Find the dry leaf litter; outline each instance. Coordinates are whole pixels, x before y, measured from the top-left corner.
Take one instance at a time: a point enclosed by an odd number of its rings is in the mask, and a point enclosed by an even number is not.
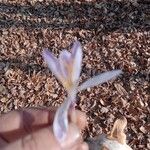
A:
[[[150,149],[150,63],[150,4],[149,0],[97,0],[76,1],[68,0],[16,0],[1,0],[0,3],[0,112],[3,113],[16,109],[33,106],[60,106],[64,99],[66,94],[61,85],[51,73],[42,58],[41,53],[43,48],[49,48],[54,54],[58,55],[61,49],[70,48],[68,45],[77,39],[82,43],[84,56],[83,61],[81,77],[81,81],[100,73],[106,71],[114,69],[122,69],[125,73],[116,80],[90,89],[90,88],[78,94],[77,108],[85,112],[88,117],[88,126],[83,133],[84,138],[95,136],[101,134],[102,132],[107,133],[112,126],[116,117],[122,114],[126,117],[128,121],[127,136],[128,142],[131,147],[136,150],[146,150]]]

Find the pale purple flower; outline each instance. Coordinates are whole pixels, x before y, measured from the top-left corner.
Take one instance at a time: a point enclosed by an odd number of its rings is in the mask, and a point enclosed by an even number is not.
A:
[[[52,72],[63,85],[67,91],[68,95],[65,101],[64,102],[57,111],[54,119],[53,128],[54,134],[55,136],[60,142],[65,139],[67,130],[68,128],[68,111],[71,106],[72,103],[75,103],[77,91],[81,91],[90,87],[97,86],[95,85],[101,84],[117,76],[123,72],[120,70],[114,70],[106,72],[94,77],[89,79],[83,83],[79,86],[78,85],[82,62],[82,50],[80,42],[76,41],[73,45],[72,50],[71,48],[71,53],[66,50],[62,50],[62,51],[57,59],[51,52],[46,49],[43,51],[43,55],[44,59],[47,63],[49,68]]]
[[[56,58],[51,52],[46,49],[43,51],[43,55],[44,59],[48,65],[49,68],[52,72],[63,85],[66,89],[68,91],[78,83],[79,78],[81,70],[82,58],[82,49],[80,44],[77,40],[76,43],[75,41],[71,50],[71,53],[66,50],[62,50],[59,56],[59,58]]]
[[[52,72],[63,85],[67,91],[68,93],[68,97],[57,111],[54,120],[53,127],[54,133],[56,137],[59,141],[61,141],[65,138],[68,127],[68,117],[67,119],[68,113],[68,109],[70,108],[71,104],[75,102],[76,98],[77,87],[81,70],[82,60],[82,50],[80,42],[76,41],[76,43],[75,41],[71,50],[71,53],[66,50],[62,50],[62,51],[57,59],[51,52],[46,49],[43,51],[43,55],[44,59],[48,65],[49,68]]]

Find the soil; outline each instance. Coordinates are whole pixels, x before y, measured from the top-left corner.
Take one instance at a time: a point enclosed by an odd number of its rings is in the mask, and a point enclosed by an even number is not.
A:
[[[80,83],[86,79],[102,72],[114,69],[122,69],[124,73],[117,79],[93,88],[84,91],[78,94],[77,108],[85,112],[88,117],[88,126],[83,133],[83,138],[93,137],[102,133],[107,133],[112,126],[115,119],[120,115],[124,115],[128,121],[127,131],[126,132],[129,145],[136,150],[146,150],[150,149],[150,63],[150,0],[142,0],[90,0],[82,1],[76,0],[1,0],[0,3],[0,112],[3,113],[16,109],[33,106],[59,106],[63,101],[66,95],[65,91],[62,86],[50,72],[41,55],[43,48],[49,48],[56,56],[60,53],[62,49],[69,49],[74,41],[77,39],[81,42],[84,55]]]

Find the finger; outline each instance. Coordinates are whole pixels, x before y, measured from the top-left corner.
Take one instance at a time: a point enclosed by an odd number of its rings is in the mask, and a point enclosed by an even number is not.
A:
[[[0,147],[3,147],[7,145],[7,143],[4,139],[0,138]]]
[[[53,134],[51,129],[49,128],[46,128],[39,130],[30,134],[7,145],[6,147],[2,148],[2,150],[14,150],[12,149],[21,150],[35,150],[33,149],[40,150],[61,150],[61,148],[58,142],[55,138]]]
[[[79,129],[75,124],[71,123],[70,123],[69,127],[65,140],[61,142],[61,147],[66,150],[68,149],[72,149],[77,143],[81,143],[82,139],[80,135],[80,133]]]
[[[89,148],[87,144],[88,143],[83,142],[85,143],[80,143],[82,144],[78,145],[76,147],[75,146],[73,150],[89,150]]]
[[[79,143],[77,144],[72,147],[68,149],[62,149],[65,150],[89,150],[88,145],[85,143]]]
[[[67,137],[64,142],[61,143],[61,146],[63,150],[88,150],[88,145],[84,142],[83,141],[83,140],[80,134],[80,130],[75,124],[71,123],[70,124],[69,129],[67,135]]]
[[[73,124],[70,124],[69,127],[65,141],[62,142],[60,146],[60,144],[56,139],[54,136],[53,131],[52,133],[52,128],[45,128],[32,133],[20,139],[9,144],[8,145],[7,147],[2,148],[2,150],[10,150],[14,149],[21,150],[30,150],[34,149],[39,150],[63,150],[61,149],[68,150],[74,149],[74,143],[80,143],[81,138],[80,135],[79,129]]]
[[[56,108],[51,108],[51,110],[50,110],[46,108],[29,108],[31,109],[26,109],[17,111],[13,111],[7,114],[2,115],[0,118],[0,137],[1,137],[7,141],[9,142],[27,134],[34,131],[44,127],[49,126],[53,123],[54,116],[56,111]]]
[[[85,113],[78,110],[70,110],[70,121],[77,125],[79,128],[79,129],[83,130],[87,125],[87,118]]]
[[[88,144],[84,142],[85,143],[83,143],[79,146],[77,150],[89,150]]]
[[[0,136],[8,142],[11,142],[17,139],[30,133],[31,132],[35,131],[44,127],[50,126],[53,122],[54,117],[56,110],[56,108],[52,107],[54,108],[50,108],[50,110],[46,108],[34,108],[26,109],[18,111],[14,111],[7,114],[2,115],[0,118]],[[76,110],[74,114],[76,114],[76,122],[77,126],[81,129],[85,126],[86,122],[86,115],[80,111],[78,110]]]

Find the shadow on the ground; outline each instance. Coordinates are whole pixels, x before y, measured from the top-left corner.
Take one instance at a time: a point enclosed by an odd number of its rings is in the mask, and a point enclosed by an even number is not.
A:
[[[8,68],[13,69],[17,68],[21,70],[25,73],[28,74],[32,74],[34,71],[37,72],[41,71],[44,75],[47,71],[47,74],[50,70],[46,67],[42,66],[38,64],[32,64],[26,63],[19,59],[11,59],[5,60],[7,59],[4,59],[0,60],[0,69],[1,73],[5,72],[5,69],[3,68]],[[148,72],[140,72],[140,71],[136,73],[133,73],[131,74],[126,71],[124,71],[123,75],[124,77],[122,79],[123,82],[126,83],[126,80],[130,80],[130,78],[139,79],[139,78],[143,80],[144,81],[148,81],[149,83],[150,79],[150,76]],[[91,72],[91,69],[85,68],[85,66],[83,66],[82,73],[86,73],[85,74],[92,77],[93,76],[102,73],[98,71],[99,72]]]
[[[24,6],[18,4],[0,3],[0,29],[7,29],[13,27],[22,27],[30,29],[40,29],[49,28],[54,30],[63,29],[72,29],[77,28],[81,29],[94,30],[104,33],[111,32],[118,30],[124,30],[128,32],[133,29],[149,30],[150,26],[149,25],[148,18],[150,5],[147,3],[139,3],[139,5],[135,6],[131,3],[123,2],[118,2],[114,0],[110,2],[106,2],[95,3],[87,2],[79,4],[74,2],[67,4],[66,3],[62,4],[57,4],[50,3],[47,5],[41,3],[37,3],[33,6],[27,4]],[[38,72],[41,70],[45,72],[48,69],[41,66],[42,65],[35,64],[25,63],[18,59],[0,60],[0,68],[8,64],[11,69],[16,67],[22,70],[26,73],[31,72],[34,70]],[[83,67],[83,73],[90,74],[88,75],[92,76],[96,73],[88,73],[92,71]],[[139,72],[139,74],[132,75],[136,78],[140,76],[146,79],[147,74],[145,75]],[[13,16],[18,16],[19,20]],[[108,61],[103,60],[106,64]],[[138,65],[143,67],[140,64]]]
[[[46,68],[38,64],[32,64],[26,63],[19,59],[11,59],[5,60],[7,59],[3,59],[1,60],[0,61],[0,71],[5,72],[5,68],[8,68],[13,69],[17,68],[23,71],[24,71],[24,73],[28,74],[33,72],[34,71],[38,72],[40,71],[47,72],[45,71],[49,69],[46,67]]]
[[[79,4],[74,2],[70,2],[70,4],[59,4],[49,3],[48,5],[38,2],[33,6],[28,4],[23,6],[18,4],[0,3],[0,28],[20,27],[41,29],[42,28],[49,28],[54,30],[57,29],[71,29],[75,28],[91,30],[100,30],[100,32],[111,32],[119,29],[123,30],[136,28],[140,29],[149,30],[150,24],[149,19],[149,13],[150,3],[140,3],[136,6],[131,3],[123,2],[119,2],[112,0],[114,1],[106,2],[108,1],[95,3],[89,2],[82,2]]]

